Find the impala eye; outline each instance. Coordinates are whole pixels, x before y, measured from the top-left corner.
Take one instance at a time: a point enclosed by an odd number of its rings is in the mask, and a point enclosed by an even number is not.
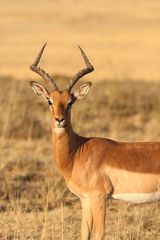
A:
[[[52,100],[48,99],[47,100],[49,105],[52,105],[53,104]]]
[[[68,104],[68,106],[71,106],[73,104],[71,99],[70,101],[69,99]]]
[[[72,105],[76,100],[76,98],[74,97],[68,101],[68,106],[71,107]]]

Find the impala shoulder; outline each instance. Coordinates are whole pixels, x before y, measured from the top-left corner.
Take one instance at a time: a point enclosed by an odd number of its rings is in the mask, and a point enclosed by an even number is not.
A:
[[[119,145],[119,143],[115,141],[109,139],[101,138],[89,138],[91,139],[86,139],[86,140],[80,147],[78,153],[80,153],[81,157],[92,159],[92,162],[95,158],[96,162],[98,158],[100,160],[102,159],[110,152],[112,152],[115,148],[115,147]]]
[[[102,138],[98,138],[94,137],[94,138],[89,139],[87,143],[88,146],[92,148],[92,147],[94,148],[98,148],[96,147],[101,148],[105,148],[109,147],[107,148],[114,146],[118,146],[119,144],[118,142],[110,139]]]

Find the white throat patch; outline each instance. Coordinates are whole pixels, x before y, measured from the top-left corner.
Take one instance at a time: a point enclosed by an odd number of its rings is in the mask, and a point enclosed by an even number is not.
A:
[[[66,128],[54,128],[54,132],[58,134],[60,134],[64,133],[65,129]]]

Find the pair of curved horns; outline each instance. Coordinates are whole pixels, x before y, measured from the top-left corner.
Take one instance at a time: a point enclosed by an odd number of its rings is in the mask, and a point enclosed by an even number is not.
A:
[[[57,88],[56,84],[49,74],[44,71],[44,70],[39,67],[38,68],[38,64],[40,60],[47,43],[45,43],[43,47],[41,49],[37,56],[37,57],[34,62],[30,67],[31,70],[36,73],[40,75],[48,84],[52,91],[57,90],[58,90],[58,86]],[[94,68],[89,61],[86,55],[83,50],[82,50],[80,46],[78,46],[81,52],[83,58],[86,65],[86,68],[83,69],[77,72],[72,78],[67,86],[67,90],[70,92],[73,87],[79,79],[83,77],[85,75],[93,71],[94,69]]]

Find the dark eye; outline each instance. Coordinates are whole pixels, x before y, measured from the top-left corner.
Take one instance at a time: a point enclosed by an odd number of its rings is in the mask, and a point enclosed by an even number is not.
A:
[[[68,102],[68,106],[72,106],[73,103],[72,100],[69,100]]]
[[[54,103],[49,99],[48,100],[48,104],[51,105]]]
[[[76,100],[76,97],[74,95],[73,98],[68,101],[68,106],[71,107],[72,105],[72,103],[73,105]]]
[[[70,108],[75,101],[75,98],[73,98],[68,101],[68,105]]]

